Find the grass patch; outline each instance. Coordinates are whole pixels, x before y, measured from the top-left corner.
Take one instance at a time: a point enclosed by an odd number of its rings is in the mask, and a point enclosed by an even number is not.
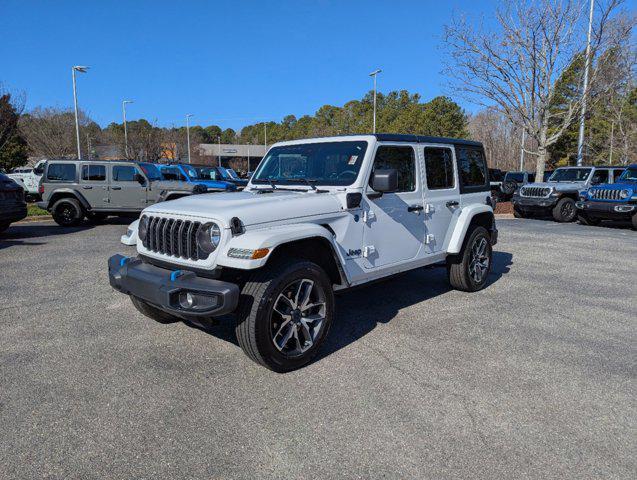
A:
[[[27,215],[30,216],[45,216],[50,215],[48,211],[45,210],[38,207],[37,205],[33,204],[28,204],[27,209]]]

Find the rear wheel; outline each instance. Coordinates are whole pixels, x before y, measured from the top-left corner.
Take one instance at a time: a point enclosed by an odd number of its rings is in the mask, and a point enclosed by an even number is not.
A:
[[[448,257],[447,262],[448,279],[450,283],[455,289],[472,292],[484,288],[487,282],[487,278],[491,268],[492,262],[492,251],[491,238],[487,230],[481,226],[475,228],[469,233],[462,250],[459,254]]]
[[[579,223],[583,225],[596,226],[600,224],[601,220],[596,218],[592,218],[588,216],[583,214],[579,214],[577,217]]]
[[[572,222],[576,218],[577,214],[577,210],[575,205],[575,201],[571,198],[566,197],[559,200],[553,209],[552,214],[555,221],[564,223],[568,222]]]
[[[84,212],[79,202],[73,198],[64,198],[55,203],[52,209],[52,215],[55,222],[62,226],[69,227],[78,225],[84,217]]]
[[[180,319],[155,307],[152,306],[143,300],[131,295],[130,297],[133,304],[138,311],[144,315],[158,322],[163,324],[174,323],[180,321]]]
[[[237,314],[236,333],[239,345],[250,358],[257,363],[276,372],[285,372],[299,368],[310,362],[318,352],[329,331],[334,315],[334,297],[331,283],[326,273],[317,265],[311,262],[302,260],[288,260],[265,268],[254,273],[242,290],[240,302],[240,309]]]

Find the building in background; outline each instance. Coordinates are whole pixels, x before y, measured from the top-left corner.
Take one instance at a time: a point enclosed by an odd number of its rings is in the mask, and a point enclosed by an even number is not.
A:
[[[266,152],[264,145],[232,144],[199,144],[194,150],[192,158],[192,163],[204,165],[218,165],[219,159],[221,160],[221,165],[242,172],[253,171],[264,156]],[[247,164],[249,159],[250,165]]]

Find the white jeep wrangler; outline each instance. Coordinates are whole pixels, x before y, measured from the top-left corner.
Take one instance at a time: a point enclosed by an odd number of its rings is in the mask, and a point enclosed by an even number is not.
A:
[[[376,134],[332,137],[283,142],[272,145],[243,192],[204,194],[151,205],[142,212],[138,228],[137,257],[112,256],[109,260],[109,281],[115,289],[130,296],[137,309],[160,323],[185,319],[199,324],[235,311],[238,343],[252,360],[279,373],[301,367],[313,358],[328,334],[335,312],[334,292],[431,264],[446,261],[451,286],[472,292],[484,288],[492,262],[492,246],[498,240],[491,200],[489,179],[482,145],[471,141],[409,135]]]

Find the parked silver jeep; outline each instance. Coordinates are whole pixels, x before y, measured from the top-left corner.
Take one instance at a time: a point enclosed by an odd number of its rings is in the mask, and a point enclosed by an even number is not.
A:
[[[157,167],[151,163],[124,161],[105,162],[76,160],[54,160],[47,163],[39,188],[42,199],[37,205],[51,212],[54,220],[61,226],[73,226],[78,224],[86,217],[92,221],[101,220],[110,215],[120,216],[137,214],[149,205],[207,191],[206,186],[177,181],[163,181]]]

